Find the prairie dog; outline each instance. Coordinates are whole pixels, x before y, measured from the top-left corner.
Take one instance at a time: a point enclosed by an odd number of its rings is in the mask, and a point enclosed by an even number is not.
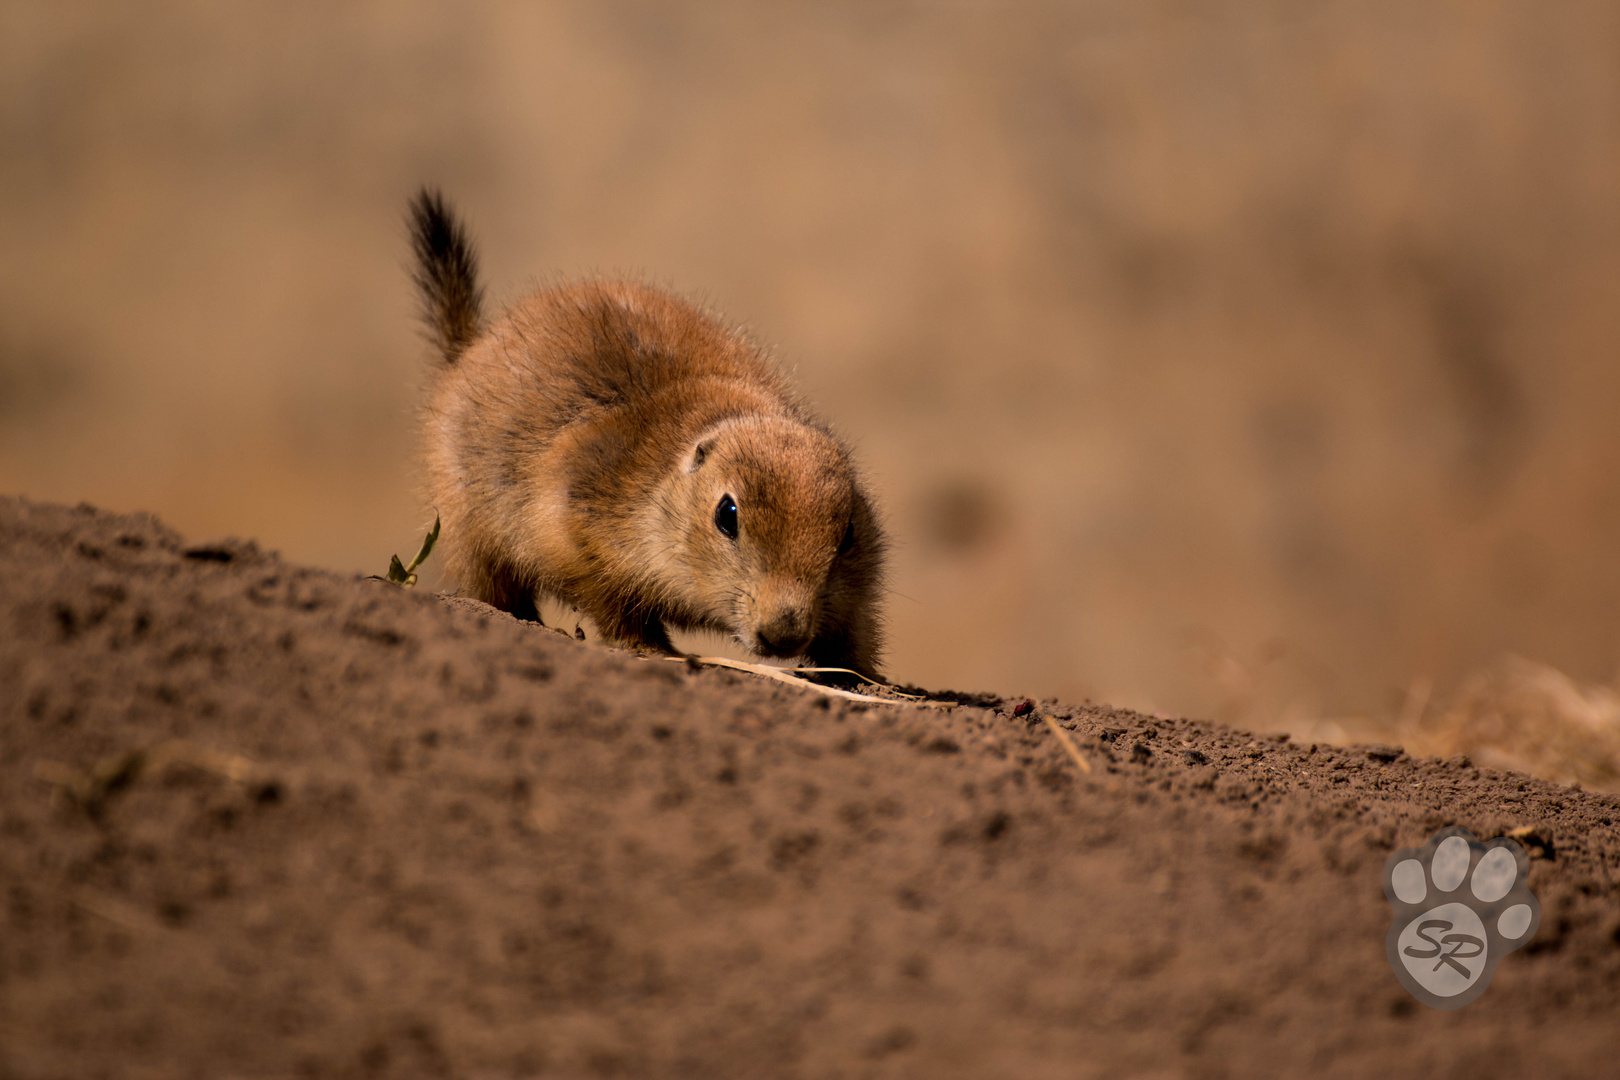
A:
[[[426,495],[442,516],[444,568],[461,593],[538,622],[537,596],[549,595],[587,614],[611,644],[674,654],[666,628],[705,629],[730,634],[755,655],[850,669],[878,679],[882,637],[878,606],[886,541],[847,448],[798,401],[773,365],[744,333],[681,298],[631,281],[589,280],[543,288],[486,324],[473,246],[438,192],[425,189],[411,202],[410,219],[424,322],[438,354],[424,406]]]

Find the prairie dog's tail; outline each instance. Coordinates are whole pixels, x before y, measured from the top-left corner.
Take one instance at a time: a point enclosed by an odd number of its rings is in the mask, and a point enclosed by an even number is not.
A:
[[[456,360],[480,331],[482,294],[477,278],[477,258],[463,225],[457,221],[438,190],[425,186],[410,203],[409,218],[415,259],[414,280],[420,292],[421,315],[429,337],[448,365]]]

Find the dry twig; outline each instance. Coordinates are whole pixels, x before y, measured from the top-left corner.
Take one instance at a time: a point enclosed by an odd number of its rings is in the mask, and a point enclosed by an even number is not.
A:
[[[887,705],[914,704],[925,707],[950,708],[955,704],[929,701],[917,696],[894,691],[902,700],[863,694],[817,683],[788,673],[842,673],[854,675],[866,682],[873,683],[870,679],[850,669],[813,667],[788,669],[719,657],[688,656],[666,658],[673,661],[696,663],[742,671],[758,675],[780,682],[842,699]]]
[[[1067,732],[1057,722],[1052,716],[1043,710],[1037,709],[1037,714],[1041,717],[1056,736],[1069,755],[1084,773],[1090,774],[1092,769],[1089,763],[1081,753]]]

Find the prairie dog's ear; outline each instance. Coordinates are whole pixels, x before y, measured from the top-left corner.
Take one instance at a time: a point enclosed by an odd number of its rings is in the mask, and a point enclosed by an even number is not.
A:
[[[730,418],[716,422],[697,434],[682,460],[682,467],[687,474],[695,473],[701,469],[723,435],[738,423],[738,418]]]
[[[695,473],[701,468],[713,447],[714,439],[710,437],[706,437],[699,440],[688,453],[684,468],[687,473]]]

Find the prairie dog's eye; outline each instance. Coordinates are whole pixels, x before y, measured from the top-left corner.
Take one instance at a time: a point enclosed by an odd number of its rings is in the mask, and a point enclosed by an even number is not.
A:
[[[848,553],[854,545],[855,537],[853,518],[846,527],[838,548],[838,554],[842,555]]]
[[[736,540],[738,533],[738,509],[735,501],[729,493],[722,496],[715,510],[714,517],[715,524],[718,530],[729,539]]]

